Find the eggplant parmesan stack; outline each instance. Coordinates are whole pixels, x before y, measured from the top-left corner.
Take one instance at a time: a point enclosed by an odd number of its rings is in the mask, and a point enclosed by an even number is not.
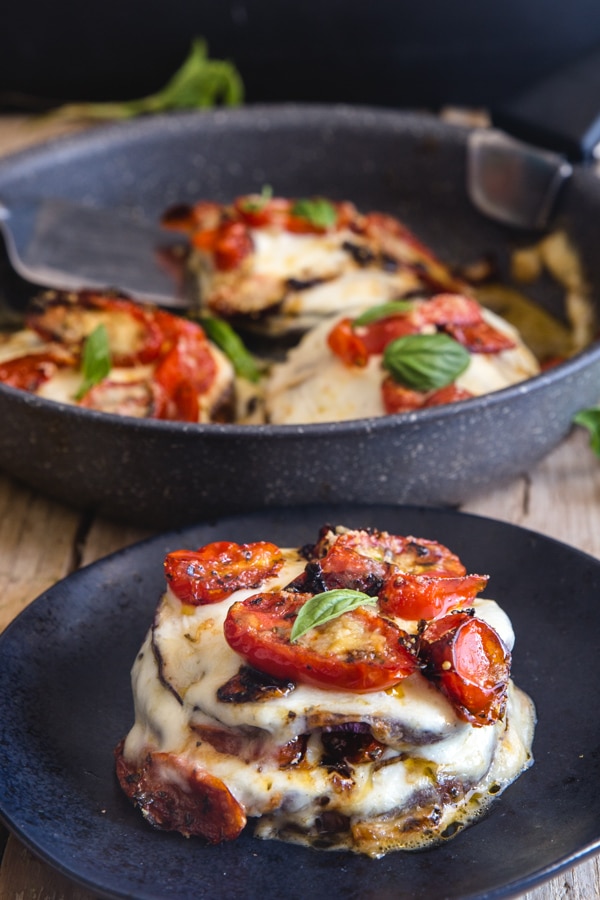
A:
[[[331,422],[408,412],[457,401],[499,390],[539,374],[539,364],[513,327],[466,294],[442,293],[428,298],[416,297],[367,308],[327,320],[309,331],[282,361],[273,365],[265,388],[265,407],[268,420],[275,424]]]
[[[170,553],[165,560],[167,588],[132,671],[136,723],[116,749],[116,772],[123,790],[153,826],[216,843],[237,838],[250,818],[256,820],[255,835],[326,849],[346,849],[377,858],[394,849],[411,850],[442,842],[473,821],[530,764],[535,715],[532,702],[509,677],[514,634],[508,617],[494,601],[479,598],[488,577],[469,573],[455,554],[434,541],[382,532],[325,526],[314,544],[292,551],[265,541],[241,544],[224,541]]]
[[[198,422],[227,421],[234,415],[234,369],[229,359],[211,342],[198,324],[109,292],[83,291],[79,293],[48,291],[35,300],[27,315],[25,328],[0,340],[0,381],[49,399],[110,413],[130,416]]]
[[[200,305],[210,313],[274,337],[302,333],[329,316],[359,307],[376,305],[417,292],[463,291],[466,285],[435,257],[400,220],[381,212],[360,213],[351,202],[336,202],[321,198],[294,199],[272,196],[268,193],[240,196],[228,205],[206,200],[191,206],[178,205],[165,213],[162,225],[188,233],[191,246],[188,267],[197,284]]]

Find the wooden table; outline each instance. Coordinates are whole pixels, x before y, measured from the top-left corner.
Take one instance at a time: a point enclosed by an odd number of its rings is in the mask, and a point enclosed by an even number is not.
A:
[[[89,519],[0,475],[0,630],[45,589],[78,568],[145,537],[148,533],[97,518]],[[589,450],[587,436],[577,428],[567,439],[533,470],[503,487],[486,493],[464,505],[465,510],[530,528],[563,541],[600,558],[600,463]],[[90,900],[91,895],[36,859],[15,837],[8,836],[0,869],[0,900]],[[597,858],[582,864],[523,896],[529,900],[586,900],[600,896],[600,865]],[[22,118],[0,118],[0,153],[13,151],[53,133],[53,129],[30,129]]]

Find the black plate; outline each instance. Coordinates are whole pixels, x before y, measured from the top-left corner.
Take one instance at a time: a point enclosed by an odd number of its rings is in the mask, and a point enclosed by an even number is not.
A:
[[[26,609],[0,638],[0,684],[2,776],[0,811],[9,827],[38,855],[100,896],[150,898],[245,898],[304,900],[323,897],[429,900],[508,897],[525,890],[600,849],[600,721],[596,715],[600,665],[596,636],[600,630],[600,562],[553,540],[507,524],[448,511],[411,508],[337,507],[271,511],[233,518],[158,537],[104,559],[57,584]],[[347,853],[314,851],[277,842],[260,842],[247,833],[233,843],[208,848],[198,840],[153,831],[120,792],[113,774],[113,747],[128,730],[133,718],[129,672],[163,586],[162,558],[169,550],[217,539],[250,540],[262,538],[293,545],[310,541],[325,521],[416,534],[446,543],[461,556],[468,569],[491,574],[487,595],[496,598],[511,616],[517,635],[513,669],[516,682],[535,699],[539,719],[534,746],[536,764],[505,792],[486,818],[442,847],[412,854],[396,853],[377,861]]]

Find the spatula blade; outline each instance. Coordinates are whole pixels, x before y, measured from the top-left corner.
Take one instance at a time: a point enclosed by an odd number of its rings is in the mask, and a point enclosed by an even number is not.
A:
[[[480,211],[493,219],[517,228],[538,230],[546,227],[561,187],[572,173],[572,166],[562,155],[534,147],[491,128],[476,130],[469,135],[467,162],[467,189],[471,200]]]
[[[137,299],[170,307],[185,307],[191,304],[184,294],[183,282],[165,263],[166,258],[186,246],[183,237],[147,222],[141,222],[125,212],[78,205],[64,199],[50,198],[10,202],[6,201],[0,205],[0,227],[4,235],[10,261],[17,272],[32,283],[63,290],[96,289],[118,289]]]

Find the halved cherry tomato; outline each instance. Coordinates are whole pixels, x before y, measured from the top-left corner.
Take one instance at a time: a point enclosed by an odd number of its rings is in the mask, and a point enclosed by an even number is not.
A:
[[[216,375],[217,366],[207,339],[202,329],[192,323],[181,323],[174,344],[159,362],[154,373],[154,382],[162,393],[162,402],[157,417],[194,422],[198,422],[200,409],[199,396],[208,391]]]
[[[386,413],[390,414],[413,411],[424,406],[426,395],[422,392],[410,389],[402,385],[396,381],[388,374],[383,380],[381,384],[381,394],[383,406]]]
[[[498,634],[488,623],[465,612],[461,613],[451,613],[429,624],[421,634],[419,646],[419,656],[426,665],[425,674],[437,683],[440,689],[451,702],[459,718],[475,726],[491,725],[503,715],[506,705],[511,656]]]
[[[457,324],[449,324],[444,326],[444,330],[458,342],[468,349],[472,353],[479,353],[494,354],[513,349],[516,345],[514,340],[482,319],[479,323],[465,325]]]
[[[363,340],[354,330],[351,318],[344,318],[337,323],[328,334],[327,343],[332,352],[347,366],[365,367],[368,361],[369,352]]]
[[[259,587],[265,579],[278,573],[283,564],[283,555],[277,546],[268,542],[257,542],[244,544],[222,541],[207,544],[195,551],[181,550],[169,553],[164,561],[165,576],[174,594],[184,603],[198,605],[218,602],[238,589]]]
[[[474,395],[469,391],[453,383],[436,390],[428,392],[421,392],[410,389],[400,384],[388,375],[383,380],[381,386],[382,401],[385,411],[389,414],[413,411],[417,409],[443,405],[470,398]]]
[[[234,208],[237,216],[251,228],[258,228],[276,225],[285,229],[291,204],[290,199],[275,197],[266,199],[260,194],[240,196],[234,201]]]
[[[421,324],[432,324],[437,326],[456,325],[474,325],[482,321],[481,307],[475,299],[461,294],[442,293],[436,295],[419,305],[417,314]]]
[[[254,244],[247,226],[244,222],[232,220],[224,220],[216,228],[198,231],[193,234],[192,241],[197,248],[212,254],[216,268],[221,271],[229,271],[239,267],[243,260],[253,252]]]
[[[395,565],[403,572],[425,573],[431,575],[448,575],[461,576],[466,574],[466,570],[459,557],[439,542],[411,536],[394,535],[384,531],[362,529],[340,533],[334,540],[339,546],[348,547],[366,557]],[[323,557],[333,545],[329,531],[325,530],[324,534],[314,547],[313,551],[314,557]]]
[[[299,609],[313,595],[288,591],[260,593],[230,606],[224,625],[225,637],[230,646],[254,667],[278,678],[286,678],[327,689],[342,689],[361,693],[387,689],[417,670],[417,660],[410,648],[408,635],[392,623],[366,607],[359,607],[312,629],[294,643],[290,643],[290,634]]]
[[[463,400],[468,399],[474,396],[470,391],[460,387],[454,383],[438,389],[427,394],[424,403],[424,407],[429,407],[446,404]]]
[[[315,577],[322,585],[321,590],[329,590],[341,588],[357,590],[372,596],[377,594],[389,569],[389,565],[360,553],[338,540],[324,557],[315,564]]]
[[[355,333],[361,338],[369,354],[382,354],[388,344],[400,337],[418,332],[419,327],[411,311],[404,314],[397,314],[376,320],[363,326],[355,326]]]
[[[423,619],[433,619],[445,614],[452,609],[469,605],[478,593],[484,589],[488,581],[488,576],[471,575],[459,576],[448,576],[402,573],[392,570],[386,579],[379,593],[379,607],[382,613],[406,619],[418,620]]]
[[[5,361],[0,364],[0,382],[19,389],[34,392],[44,383],[62,366],[75,364],[75,358],[66,352],[43,351],[39,353],[31,353]]]
[[[142,811],[151,825],[161,830],[181,832],[185,836],[196,835],[202,837],[212,844],[237,838],[247,822],[244,808],[234,797],[223,782],[203,768],[176,754],[151,750],[143,756],[142,764],[132,764],[124,758],[122,741],[115,750],[117,778],[124,792]]]

